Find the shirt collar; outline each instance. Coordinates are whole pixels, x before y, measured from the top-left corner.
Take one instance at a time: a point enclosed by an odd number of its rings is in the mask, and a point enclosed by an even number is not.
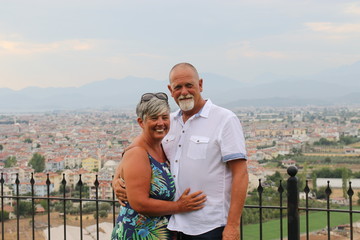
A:
[[[198,117],[202,117],[207,118],[209,114],[211,106],[213,105],[210,99],[207,99],[205,104],[200,110],[198,113],[196,113],[194,117],[196,118]],[[175,113],[175,119],[177,119],[181,117],[182,116],[182,112],[181,109],[178,109]]]

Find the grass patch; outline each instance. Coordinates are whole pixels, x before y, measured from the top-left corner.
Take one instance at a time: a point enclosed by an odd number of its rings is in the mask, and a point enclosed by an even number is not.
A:
[[[264,222],[262,226],[263,240],[267,240],[280,239],[280,219]],[[320,230],[326,228],[327,224],[327,212],[310,212],[309,217],[309,232]],[[332,228],[339,225],[346,224],[350,223],[349,213],[330,212],[330,224]],[[251,224],[249,225],[245,225],[243,229],[244,233],[244,239],[260,239],[260,224]],[[301,234],[306,233],[306,215],[301,213],[300,218],[300,230]],[[287,239],[287,218],[283,218],[283,237]],[[360,221],[360,214],[353,214],[353,222]],[[359,210],[360,208],[359,206],[352,208],[355,210]],[[349,208],[342,208],[347,210]]]

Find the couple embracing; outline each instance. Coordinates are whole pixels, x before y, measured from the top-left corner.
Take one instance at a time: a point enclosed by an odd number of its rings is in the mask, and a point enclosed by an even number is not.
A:
[[[168,89],[180,109],[170,115],[170,109],[167,95],[163,93],[147,93],[143,95],[136,109],[138,123],[142,129],[141,133],[124,152],[123,158],[116,171],[113,182],[114,191],[122,204],[112,236],[112,240],[129,239],[183,239],[236,240],[240,239],[240,220],[246,196],[248,181],[245,142],[241,124],[238,118],[233,112],[215,105],[210,100],[202,98],[203,82],[194,66],[188,63],[179,63],[170,70]]]

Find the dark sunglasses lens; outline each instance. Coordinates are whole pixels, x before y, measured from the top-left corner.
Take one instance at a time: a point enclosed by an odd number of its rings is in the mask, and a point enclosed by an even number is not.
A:
[[[145,102],[150,101],[153,97],[157,97],[159,99],[167,101],[168,99],[167,95],[164,93],[161,92],[157,93],[154,94],[152,93],[147,93],[143,95],[142,94],[141,101],[141,102]]]
[[[148,93],[146,94],[144,94],[141,99],[143,101],[147,101],[151,100],[154,96],[154,94]]]
[[[161,92],[155,94],[157,98],[161,99],[162,100],[168,100],[168,98],[166,94]]]

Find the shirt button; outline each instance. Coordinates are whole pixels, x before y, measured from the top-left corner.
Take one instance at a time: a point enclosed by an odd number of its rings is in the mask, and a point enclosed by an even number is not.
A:
[[[183,129],[182,133],[186,132],[184,131]]]
[[[175,160],[176,164],[178,161],[179,160]]]
[[[181,147],[181,145],[178,146]]]
[[[173,178],[177,177],[175,176],[177,175],[173,175]]]

